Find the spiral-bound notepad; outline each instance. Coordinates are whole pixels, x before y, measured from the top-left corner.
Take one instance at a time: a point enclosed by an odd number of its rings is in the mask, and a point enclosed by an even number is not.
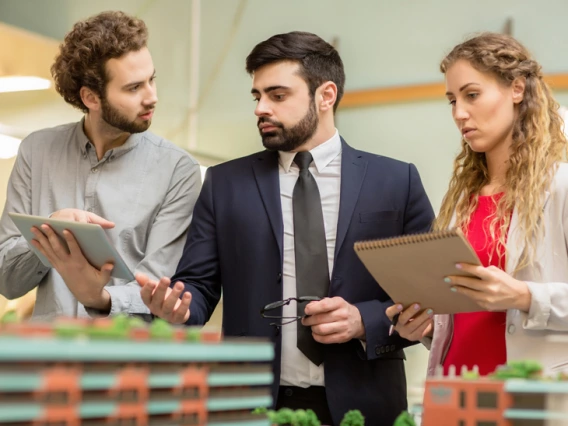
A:
[[[354,247],[356,252],[366,267],[384,291],[390,296],[392,300],[405,306],[418,302],[424,308],[432,308],[436,314],[482,311],[483,309],[470,299],[460,294],[450,291],[450,284],[444,282],[445,277],[451,275],[467,275],[455,268],[455,264],[460,262],[481,265],[475,252],[459,228],[420,234],[410,235],[380,240],[356,242]]]

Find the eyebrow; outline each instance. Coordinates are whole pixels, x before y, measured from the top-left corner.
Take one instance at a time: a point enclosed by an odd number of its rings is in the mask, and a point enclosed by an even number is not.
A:
[[[282,86],[280,85],[278,86],[270,86],[264,89],[263,90],[264,93],[269,93],[276,90],[289,90],[290,88],[286,86]],[[261,93],[258,89],[254,88],[252,89],[251,90],[251,94],[259,94]]]
[[[137,85],[142,84],[146,81],[144,80],[140,81],[137,81],[128,83],[122,86],[123,89],[129,88],[129,87]],[[155,69],[152,74],[151,78],[155,77],[156,73]]]
[[[459,90],[459,92],[461,92],[471,85],[479,85],[479,83],[471,82],[462,86]],[[453,93],[449,91],[444,95],[448,96],[453,94]]]

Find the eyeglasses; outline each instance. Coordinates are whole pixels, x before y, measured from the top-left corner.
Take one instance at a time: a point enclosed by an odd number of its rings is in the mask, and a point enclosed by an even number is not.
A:
[[[280,315],[267,315],[266,312],[274,310],[290,304],[291,301],[295,301],[298,303],[303,303],[315,301],[320,301],[322,298],[315,296],[304,296],[300,297],[294,297],[279,301],[268,304],[262,308],[260,312],[263,318],[279,319],[281,321],[277,322],[270,323],[271,326],[279,327],[299,320],[306,316],[294,316],[284,317]]]

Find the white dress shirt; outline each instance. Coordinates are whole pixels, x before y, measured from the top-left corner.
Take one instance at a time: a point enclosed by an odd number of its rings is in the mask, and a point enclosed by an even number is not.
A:
[[[340,199],[341,169],[341,141],[337,130],[332,138],[310,151],[313,157],[313,162],[309,165],[309,170],[317,182],[321,200],[323,213],[330,277],[333,270],[336,238]],[[283,299],[296,296],[296,275],[294,244],[293,208],[292,198],[294,187],[299,176],[299,168],[293,161],[296,153],[279,151],[279,177],[284,230],[283,281]],[[324,386],[324,371],[323,364],[316,366],[297,348],[297,326],[303,326],[297,322],[293,322],[282,327],[282,352],[280,385],[305,387],[314,386]],[[283,316],[296,316],[297,303],[293,302],[283,307]]]

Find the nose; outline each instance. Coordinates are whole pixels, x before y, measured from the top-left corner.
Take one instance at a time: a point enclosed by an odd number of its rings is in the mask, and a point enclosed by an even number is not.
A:
[[[265,100],[262,98],[257,101],[257,104],[254,112],[257,117],[263,117],[272,115],[271,109],[269,103]]]
[[[149,85],[148,88],[146,95],[143,101],[144,106],[151,106],[155,105],[158,101],[156,85]]]
[[[452,111],[454,120],[457,122],[463,121],[468,119],[469,118],[469,114],[466,108],[460,103],[456,101]]]

